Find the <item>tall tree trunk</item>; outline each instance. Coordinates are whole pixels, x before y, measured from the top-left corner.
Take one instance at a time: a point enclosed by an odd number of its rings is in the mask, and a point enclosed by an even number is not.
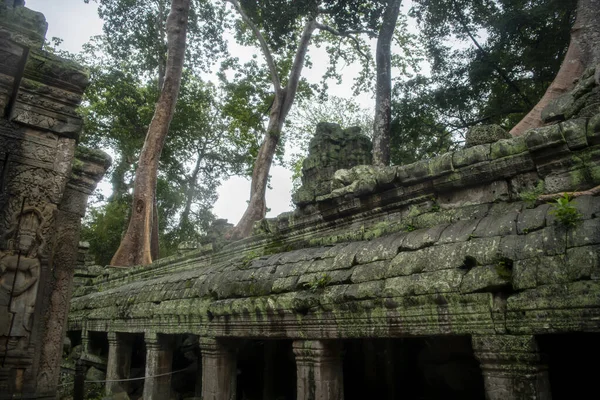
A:
[[[305,25],[295,56],[286,87],[281,89],[280,80],[272,54],[261,32],[246,14],[240,5],[238,0],[227,0],[234,6],[246,24],[250,27],[259,43],[271,75],[275,96],[271,109],[267,131],[258,153],[254,166],[252,177],[250,199],[248,206],[240,221],[229,233],[228,237],[232,239],[244,238],[251,234],[254,222],[264,219],[266,212],[266,192],[270,169],[282,130],[283,125],[294,101],[308,49],[312,36],[317,24],[314,18],[309,18]]]
[[[401,0],[388,0],[377,42],[376,57],[377,80],[376,85],[376,100],[373,130],[373,165],[387,166],[390,162],[390,136],[391,114],[391,46],[401,4]]]
[[[132,213],[127,232],[122,240],[119,248],[111,261],[111,265],[128,266],[151,263],[151,241],[158,163],[175,109],[176,101],[179,93],[185,53],[187,26],[190,6],[190,0],[172,0],[171,11],[168,17],[166,27],[168,48],[167,65],[164,83],[140,156],[135,178]]]
[[[247,208],[240,221],[229,234],[230,238],[237,239],[249,236],[252,232],[253,223],[264,218],[266,214],[266,192],[270,169],[280,137],[285,117],[282,112],[281,102],[282,92],[275,97],[271,112],[268,128],[258,153],[254,166],[251,184],[250,200]]]
[[[600,63],[600,0],[578,0],[576,20],[571,31],[571,35],[569,47],[559,70],[554,80],[538,103],[510,132],[513,136],[521,135],[530,129],[542,126],[541,113],[548,103],[574,88],[575,82],[587,68]]]
[[[167,66],[167,61],[165,52],[163,48],[164,46],[166,31],[165,33],[164,17],[165,13],[164,0],[159,0],[158,4],[159,10],[157,19],[158,45],[158,89],[160,93],[163,88]],[[153,260],[159,258],[160,252],[158,206],[157,196],[155,190],[153,204],[153,213],[151,235],[151,257]]]
[[[197,153],[197,159],[193,170],[191,175],[188,180],[188,185],[186,193],[186,199],[184,209],[181,214],[180,221],[180,227],[182,227],[189,224],[190,221],[189,216],[191,212],[191,208],[194,198],[196,192],[195,188],[197,183],[201,165],[203,159],[205,155],[205,150],[204,145]]]

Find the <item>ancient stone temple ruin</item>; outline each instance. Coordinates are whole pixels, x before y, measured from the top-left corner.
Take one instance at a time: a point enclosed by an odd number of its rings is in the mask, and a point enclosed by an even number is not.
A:
[[[47,26],[43,15],[24,8],[21,1],[2,1],[0,5],[0,133],[0,399],[55,398],[64,336],[79,236],[80,221],[85,211],[87,199],[108,166],[109,160],[103,153],[77,147],[77,139],[83,123],[75,111],[88,81],[87,75],[79,66],[41,50]]]
[[[504,138],[501,128],[475,128],[465,148],[405,166],[378,168],[361,164],[370,164],[370,142],[356,131],[329,124],[318,125],[304,169],[303,186],[294,197],[297,210],[258,223],[251,238],[229,243],[216,233],[195,244],[187,243],[178,255],[134,268],[108,268],[85,265],[85,245],[78,247],[80,222],[88,196],[109,164],[104,154],[75,147],[82,122],[75,112],[88,81],[80,67],[41,50],[46,28],[44,18],[13,0],[0,4],[0,341],[0,398],[56,398],[65,331],[78,359],[75,380],[78,394],[84,380],[103,380],[102,392],[150,400],[201,398],[205,400],[262,399],[266,400],[443,399],[536,400],[589,398],[595,394],[600,350],[600,235],[598,187],[600,183],[600,88],[589,69],[572,92],[550,105],[543,114],[548,125],[515,138]],[[99,379],[85,378],[85,368],[103,373]],[[575,199],[552,194],[579,191]],[[216,232],[225,231],[227,225],[220,220]],[[68,303],[75,284],[66,328]]]
[[[129,269],[106,269],[75,289],[67,330],[72,345],[82,348],[81,358],[89,366],[106,371],[106,394],[127,392],[133,399],[201,398],[205,400],[256,399],[462,399],[514,400],[587,398],[595,392],[600,351],[600,202],[597,196],[600,179],[600,90],[590,69],[572,92],[556,102],[543,114],[548,125],[516,138],[500,139],[506,133],[498,128],[476,128],[470,135],[466,148],[404,166],[380,168],[362,165],[370,163],[370,142],[355,131],[328,124],[319,125],[304,167],[303,186],[294,198],[297,210],[257,223],[253,236],[233,243],[219,240],[217,235],[174,257]],[[575,198],[551,195],[566,191],[580,191]]]

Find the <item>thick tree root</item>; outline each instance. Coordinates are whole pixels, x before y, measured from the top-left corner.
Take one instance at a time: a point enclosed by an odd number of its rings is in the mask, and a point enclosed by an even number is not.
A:
[[[591,196],[595,196],[600,194],[600,185],[584,191],[568,192],[562,192],[550,194],[541,195],[536,199],[536,204],[541,204],[558,199],[567,195],[571,198],[574,198],[587,195]]]

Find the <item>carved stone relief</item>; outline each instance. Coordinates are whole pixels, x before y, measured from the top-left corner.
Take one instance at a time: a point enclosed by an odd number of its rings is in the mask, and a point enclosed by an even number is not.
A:
[[[6,250],[0,252],[0,289],[3,293],[1,297],[8,303],[0,309],[0,321],[5,322],[0,325],[0,343],[9,351],[25,351],[29,345],[32,330],[35,305],[41,269],[40,257],[43,250],[44,242],[42,230],[44,223],[44,218],[41,211],[32,207],[26,207],[19,213],[15,217],[12,225],[4,236]]]

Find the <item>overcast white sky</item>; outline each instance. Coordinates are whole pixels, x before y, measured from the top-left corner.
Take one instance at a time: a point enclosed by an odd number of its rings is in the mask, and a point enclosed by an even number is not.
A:
[[[49,26],[47,38],[58,37],[64,40],[62,47],[66,50],[73,52],[78,52],[83,44],[87,42],[91,36],[102,34],[102,22],[97,15],[97,9],[93,0],[89,4],[85,4],[83,0],[26,0],[26,7],[41,12],[46,16]],[[214,207],[214,213],[220,218],[225,218],[234,224],[238,222],[246,208],[246,202],[249,197],[250,187],[250,181],[243,177],[234,177],[223,183],[219,190],[219,199]],[[291,190],[292,186],[291,172],[281,167],[272,167],[271,172],[271,184],[272,190],[267,191],[267,205],[271,210],[267,217],[273,217],[290,209]],[[352,96],[350,88],[352,79],[350,75],[346,85],[336,87],[330,84],[331,94],[348,98]],[[305,76],[311,81],[318,82],[323,72],[322,68],[310,70],[305,70]],[[358,100],[365,106],[371,107],[369,95]],[[348,75],[354,74],[349,70]],[[316,61],[320,57],[315,57]]]

